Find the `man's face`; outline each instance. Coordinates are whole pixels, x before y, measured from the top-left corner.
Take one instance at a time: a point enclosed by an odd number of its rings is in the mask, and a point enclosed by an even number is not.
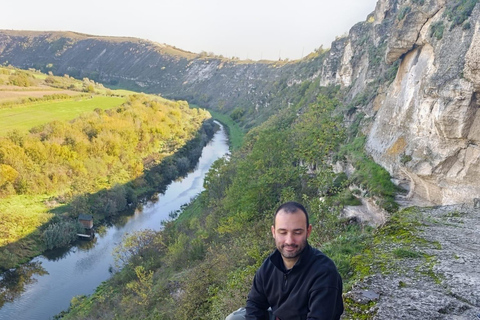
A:
[[[312,226],[310,224],[307,228],[305,214],[300,210],[298,210],[293,213],[287,213],[280,209],[275,219],[275,226],[272,226],[272,233],[275,240],[276,247],[280,252],[286,265],[294,264],[298,259],[300,254],[307,244],[307,239],[310,235]]]

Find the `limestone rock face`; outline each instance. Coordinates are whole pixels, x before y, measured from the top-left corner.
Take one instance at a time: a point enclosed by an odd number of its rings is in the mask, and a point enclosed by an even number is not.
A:
[[[417,43],[420,35],[420,31],[424,28],[426,24],[429,25],[429,20],[441,10],[445,4],[445,1],[429,0],[431,1],[425,1],[424,5],[420,6],[415,5],[412,1],[402,1],[398,3],[399,8],[399,12],[392,28],[392,34],[389,40],[385,57],[387,64],[393,63],[403,55],[410,51]]]
[[[475,25],[475,32],[469,49],[467,53],[465,58],[464,75],[465,79],[466,79],[474,84],[476,92],[480,92],[480,54],[479,56],[480,48],[480,41],[479,26],[478,21]]]
[[[395,180],[409,189],[409,197],[419,198],[433,204],[449,204],[469,202],[480,194],[480,141],[479,91],[480,87],[480,4],[476,5],[462,24],[452,24],[465,12],[460,12],[456,2],[445,0],[405,1],[379,0],[374,12],[365,23],[353,26],[347,38],[334,42],[330,56],[324,62],[323,72],[320,76],[324,85],[335,84],[348,88],[352,103],[356,103],[359,93],[375,91],[372,99],[365,104],[361,99],[354,108],[366,116],[362,130],[367,136],[366,150],[375,160],[389,171]],[[399,66],[391,79],[393,67],[388,70],[388,66]],[[380,54],[384,59],[383,63],[378,61]],[[370,39],[365,41],[367,33]],[[367,44],[368,50],[362,49]],[[326,68],[333,65],[337,68]]]
[[[480,151],[479,144],[480,124],[477,95],[480,85],[480,48],[478,32],[479,24],[479,9],[477,5],[470,18],[473,30],[457,27],[446,33],[440,41],[428,34],[431,23],[439,20],[443,10],[441,1],[430,1],[432,5],[428,15],[419,11],[413,12],[405,17],[406,22],[410,15],[413,27],[406,32],[401,32],[405,25],[400,23],[389,42],[386,55],[386,62],[390,63],[400,58],[399,68],[395,79],[387,89],[368,136],[367,151],[395,177],[409,181],[410,187],[410,195],[417,195],[435,204],[450,204],[470,201],[480,193]]]

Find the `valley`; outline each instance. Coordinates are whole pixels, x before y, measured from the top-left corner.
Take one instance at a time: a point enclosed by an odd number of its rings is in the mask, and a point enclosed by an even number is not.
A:
[[[121,243],[118,249],[124,265],[91,294],[73,297],[69,309],[57,316],[63,319],[221,319],[244,304],[256,269],[273,249],[270,231],[272,210],[284,201],[301,201],[310,213],[313,229],[308,243],[326,253],[335,262],[344,282],[345,319],[472,319],[480,315],[478,266],[478,202],[480,170],[480,119],[478,96],[480,88],[480,6],[477,0],[379,0],[374,12],[333,42],[329,50],[321,47],[299,61],[241,61],[203,53],[197,54],[139,39],[88,35],[71,32],[0,31],[0,62],[9,68],[35,69],[60,81],[59,90],[72,90],[62,82],[77,79],[73,87],[88,95],[112,96],[114,88],[148,93],[123,96],[126,102],[114,109],[94,110],[69,122],[43,124],[24,135],[10,131],[0,142],[2,214],[1,239],[9,239],[0,249],[2,266],[9,268],[22,263],[13,252],[40,248],[34,239],[50,230],[37,228],[54,215],[70,217],[86,211],[102,219],[139,200],[138,195],[150,195],[186,170],[216,127],[208,120],[212,115],[228,124],[227,133],[244,138],[232,144],[232,154],[213,163],[203,182],[204,190],[154,232],[134,235]],[[43,206],[52,206],[33,228],[24,228],[28,209],[15,216],[12,204],[36,196]],[[27,150],[35,145],[46,153]],[[62,180],[66,173],[73,173],[70,180]]]

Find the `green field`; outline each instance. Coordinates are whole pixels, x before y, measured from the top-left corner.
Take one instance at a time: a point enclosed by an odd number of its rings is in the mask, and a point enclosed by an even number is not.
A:
[[[27,132],[33,127],[50,122],[54,120],[65,121],[71,120],[77,117],[82,113],[95,110],[97,108],[104,110],[118,106],[124,102],[126,98],[99,96],[95,97],[76,101],[74,100],[52,101],[22,105],[11,108],[0,109],[0,136],[5,136],[7,132],[11,131],[15,129],[21,132]]]

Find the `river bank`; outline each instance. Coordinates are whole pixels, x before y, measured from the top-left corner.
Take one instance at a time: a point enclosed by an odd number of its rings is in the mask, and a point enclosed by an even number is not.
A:
[[[179,210],[181,206],[188,202],[202,190],[204,177],[213,162],[218,158],[228,153],[228,140],[222,126],[215,134],[213,140],[202,149],[202,154],[195,170],[182,179],[173,182],[155,202],[149,202],[134,214],[118,224],[105,229],[97,235],[94,241],[83,246],[76,246],[56,257],[39,256],[16,275],[10,274],[1,278],[2,289],[2,297],[8,299],[0,310],[0,319],[48,319],[68,307],[72,297],[84,294],[91,294],[100,283],[110,277],[113,264],[113,257],[109,252],[122,241],[124,235],[133,231],[147,228],[157,230],[161,228],[161,222],[169,219],[169,213]],[[8,286],[6,280],[18,283],[21,278],[21,288]]]
[[[66,248],[76,240],[77,228],[76,220],[79,215],[87,213],[92,215],[96,227],[104,225],[112,218],[131,215],[137,206],[148,201],[154,194],[164,192],[170,182],[184,176],[195,167],[204,147],[212,138],[215,132],[213,120],[204,122],[197,134],[182,147],[173,154],[163,158],[161,162],[157,163],[152,160],[150,164],[145,164],[144,174],[125,184],[117,184],[110,188],[101,190],[95,193],[77,195],[67,201],[61,196],[30,195],[20,196],[23,200],[15,198],[4,200],[2,205],[12,207],[14,202],[21,209],[25,211],[21,223],[27,223],[31,217],[44,216],[42,224],[25,236],[17,241],[8,243],[0,249],[0,271],[5,271],[27,262],[34,257],[51,249]],[[58,225],[61,230],[61,239],[59,239]],[[6,218],[6,227],[12,224]],[[49,234],[53,239],[47,242]]]

